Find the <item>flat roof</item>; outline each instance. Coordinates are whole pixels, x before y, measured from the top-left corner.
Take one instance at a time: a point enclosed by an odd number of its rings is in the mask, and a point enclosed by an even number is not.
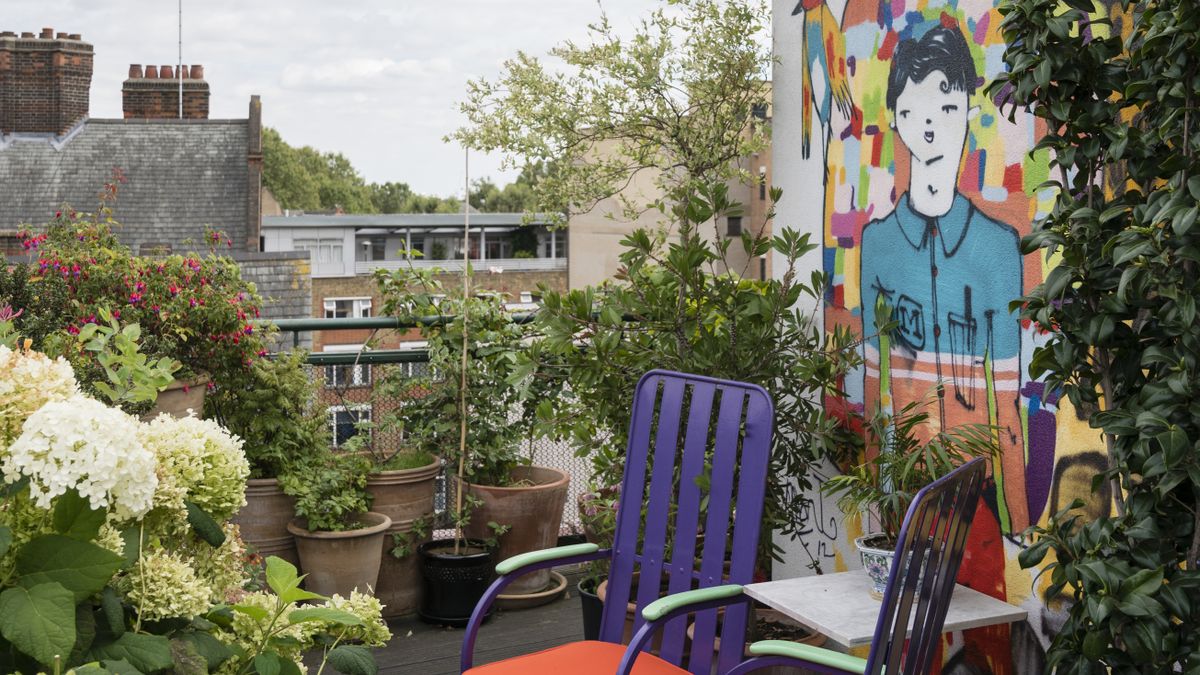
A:
[[[262,228],[306,228],[310,227],[339,228],[443,228],[456,227],[460,229],[464,226],[464,214],[405,214],[342,215],[323,215],[263,216]],[[495,226],[514,227],[526,224],[524,213],[471,213],[470,226],[475,227]],[[549,225],[552,219],[542,214],[534,214],[530,225]]]

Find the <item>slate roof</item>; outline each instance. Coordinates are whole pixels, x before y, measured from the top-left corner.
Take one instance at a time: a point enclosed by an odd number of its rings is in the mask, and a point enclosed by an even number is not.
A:
[[[206,224],[228,233],[237,249],[244,249],[247,236],[248,169],[247,162],[248,120],[151,120],[87,119],[61,140],[46,135],[16,134],[0,137],[0,232],[11,232],[24,224],[43,225],[64,202],[81,211],[94,211],[113,167],[120,167],[129,181],[121,186],[113,217],[123,225],[117,233],[121,240],[137,252],[142,243],[170,244],[176,252],[203,248],[202,240]]]

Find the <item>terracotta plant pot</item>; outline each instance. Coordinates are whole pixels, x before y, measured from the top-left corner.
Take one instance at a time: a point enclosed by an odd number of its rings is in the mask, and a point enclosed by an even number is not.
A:
[[[807,629],[774,609],[758,607],[755,611],[755,621],[763,620],[795,627],[806,634],[802,637],[796,638],[788,641],[819,647],[825,644],[827,638],[823,635]],[[807,675],[813,671],[805,669],[799,669],[784,667],[770,667],[755,672],[765,675]],[[719,634],[713,638],[714,661],[713,665],[714,673],[716,666],[716,655],[720,649],[721,640]],[[764,636],[755,635],[754,626],[750,626],[750,638],[746,641],[747,646],[754,640],[765,639]],[[694,640],[694,623],[689,623],[687,630],[688,641]],[[747,652],[743,654],[747,658],[751,655]]]
[[[198,417],[203,416],[203,408],[207,387],[210,380],[207,376],[199,376],[188,380],[175,380],[164,390],[159,393],[153,408],[142,416],[142,421],[150,421],[161,413],[165,412],[177,418],[187,417],[190,409]]]
[[[372,475],[367,480],[367,491],[373,496],[372,511],[389,516],[392,524],[383,538],[379,579],[375,595],[384,604],[383,617],[392,618],[415,613],[419,607],[421,577],[415,554],[397,558],[391,553],[394,546],[393,534],[409,534],[416,520],[422,519],[431,524],[434,510],[435,481],[441,470],[441,460],[436,458],[430,465],[406,470],[383,471]],[[415,545],[423,542],[411,542]]]
[[[337,594],[348,598],[352,590],[372,594],[379,578],[381,560],[380,553],[383,540],[392,520],[387,516],[373,511],[360,515],[360,528],[341,532],[311,531],[305,528],[306,523],[299,519],[289,522],[287,528],[295,537],[302,566],[306,574],[303,584],[307,590],[323,595]]]
[[[480,541],[468,541],[468,547],[455,556],[453,538],[427,542],[416,549],[423,582],[423,590],[419,614],[421,620],[431,623],[460,627],[465,626],[478,602],[494,578],[495,552]],[[494,606],[484,618],[490,617],[494,610]]]
[[[630,600],[626,605],[624,628],[621,640],[621,644],[629,644],[634,633],[635,619],[637,615],[636,600],[638,593],[638,585],[640,581],[640,572],[633,572],[632,577],[632,585],[629,596]],[[602,604],[606,604],[608,585],[608,579],[604,579],[596,589],[596,594]],[[661,646],[662,632],[660,630],[650,641],[650,653],[658,654]],[[663,597],[667,595],[668,577],[664,575],[661,579],[658,597]]]
[[[518,554],[556,546],[570,479],[567,473],[551,468],[531,466],[515,468],[512,472],[514,482],[528,484],[514,487],[498,487],[470,484],[467,491],[483,503],[472,510],[470,524],[466,529],[466,536],[484,541],[492,535],[487,523],[493,522],[510,527],[509,531],[499,538],[498,561]],[[538,593],[547,589],[550,582],[550,570],[539,570],[516,579],[506,590],[507,595],[520,595]]]
[[[295,499],[282,492],[275,478],[248,479],[246,491],[246,504],[232,519],[239,527],[242,538],[262,557],[277,556],[295,565],[300,566],[294,538],[288,529],[288,523],[295,515]]]

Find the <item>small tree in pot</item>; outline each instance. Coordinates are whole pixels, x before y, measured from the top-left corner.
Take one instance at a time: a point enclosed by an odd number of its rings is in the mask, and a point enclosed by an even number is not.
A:
[[[350,454],[327,452],[299,470],[281,477],[280,481],[287,493],[295,497],[296,519],[288,523],[288,529],[296,538],[301,563],[307,574],[305,582],[307,590],[324,595],[340,594],[348,596],[351,591],[372,592],[378,581],[381,548],[385,534],[392,520],[386,515],[370,511],[371,498],[365,488],[371,465],[366,458]]]
[[[844,474],[831,478],[822,485],[822,492],[838,496],[838,504],[848,516],[868,512],[878,519],[880,530],[855,539],[871,585],[870,592],[874,597],[882,597],[887,585],[900,529],[912,500],[922,488],[976,457],[994,455],[998,448],[994,428],[982,424],[964,425],[935,433],[927,441],[921,438],[930,419],[922,401],[914,401],[895,414],[877,411],[867,423],[868,458],[863,463],[850,467]]]
[[[465,280],[463,293],[444,294],[433,270],[408,269],[378,274],[386,312],[420,320],[429,351],[430,374],[420,380],[405,410],[413,443],[444,457],[455,472],[453,517],[456,531],[453,540],[431,542],[418,548],[425,566],[426,594],[422,616],[444,623],[465,622],[491,577],[491,562],[481,557],[486,539],[495,539],[499,558],[556,545],[569,478],[561,471],[531,465],[529,456],[521,451],[522,440],[532,441],[532,409],[525,406],[514,378],[515,364],[525,335],[505,309],[499,295],[472,295]],[[468,552],[481,567],[487,562],[486,574],[471,589],[472,596],[444,593],[433,587],[439,575],[431,571],[431,563],[443,567]],[[548,586],[549,574],[543,571],[520,580],[511,587],[509,595],[537,594]],[[446,606],[436,607],[439,598],[447,600]],[[540,513],[531,519],[523,514]]]

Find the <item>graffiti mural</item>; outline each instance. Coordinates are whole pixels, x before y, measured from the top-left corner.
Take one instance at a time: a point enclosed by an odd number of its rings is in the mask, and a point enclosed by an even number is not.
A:
[[[1027,376],[1029,358],[1042,337],[1009,311],[1009,303],[1044,279],[1049,263],[1037,255],[1022,258],[1018,241],[1053,204],[1045,154],[1029,153],[1044,130],[1032,115],[1016,115],[1011,121],[997,111],[1000,93],[988,94],[985,87],[1004,69],[1001,17],[991,0],[802,0],[776,4],[776,45],[781,65],[775,84],[775,163],[785,192],[811,190],[822,202],[823,267],[831,278],[823,303],[826,327],[846,326],[864,334],[864,368],[845,383],[853,407],[897,411],[913,401],[928,401],[930,432],[970,422],[996,426],[1001,454],[993,463],[989,485],[976,517],[959,582],[1029,609],[1028,623],[950,635],[944,646],[944,673],[1032,673],[1044,663],[1044,649],[1062,620],[1065,598],[1042,599],[1047,581],[1019,568],[1020,532],[1081,497],[1091,517],[1108,513],[1109,494],[1091,494],[1091,478],[1105,463],[1101,439],[1067,400]],[[875,328],[879,309],[886,310],[897,327],[882,336]],[[838,544],[836,566],[855,565],[848,548]],[[861,524],[846,522],[842,541],[861,530]],[[806,185],[820,177],[819,193]]]

